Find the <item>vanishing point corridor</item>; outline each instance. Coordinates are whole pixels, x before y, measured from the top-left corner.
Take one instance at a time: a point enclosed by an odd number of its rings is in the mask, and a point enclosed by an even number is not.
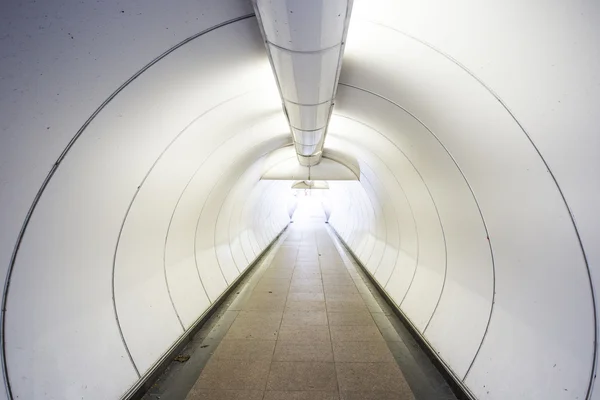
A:
[[[251,277],[233,292],[235,297],[218,318],[214,329],[204,338],[194,339],[186,351],[190,353],[190,369],[170,371],[172,376],[151,389],[146,398],[185,398],[191,400],[390,400],[428,399],[438,400],[455,399],[453,393],[385,303],[370,285],[350,256],[340,246],[339,242],[320,214],[313,214],[291,224],[257,267]]]

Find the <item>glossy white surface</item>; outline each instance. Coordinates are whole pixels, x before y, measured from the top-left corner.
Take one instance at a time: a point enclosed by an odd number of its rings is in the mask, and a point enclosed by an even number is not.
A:
[[[598,2],[509,1],[487,4],[473,0],[406,2],[398,0],[355,0],[341,79],[323,161],[352,181],[331,183],[325,202],[333,226],[454,373],[479,399],[585,399],[592,374],[595,320],[588,271],[597,287],[600,265],[600,213],[600,148],[597,111],[600,107],[600,11]],[[39,201],[24,235],[10,280],[6,317],[6,357],[13,398],[118,399],[146,371],[204,312],[286,224],[294,208],[288,193],[297,170],[285,167],[288,158],[297,166],[289,130],[255,19],[246,19],[207,33],[170,54],[135,79],[98,114],[60,164]],[[5,272],[27,211],[50,168],[83,123],[110,94],[156,56],[190,36],[229,19],[252,12],[250,3],[236,0],[167,2],[158,1],[137,3],[56,2],[0,6],[0,128],[0,269]],[[306,124],[323,120],[323,109]],[[283,181],[264,180],[267,171]],[[597,389],[588,398],[600,399]]]
[[[267,157],[264,170],[262,174],[262,179],[269,180],[330,180],[358,180],[357,172],[360,171],[355,159],[338,160],[330,158],[330,155],[326,155],[318,165],[309,168],[299,165],[293,147],[289,146],[277,150],[269,154]]]
[[[316,166],[321,161],[325,136],[333,105],[342,62],[343,51],[351,12],[352,0],[292,0],[278,1],[252,0],[256,15],[266,47],[269,60],[272,66],[275,80],[279,89],[285,114],[289,122],[299,163],[304,166]]]
[[[261,12],[265,34],[274,44],[297,51],[316,51],[334,46],[339,43],[343,33],[348,0],[288,0],[280,1],[256,0],[257,5]]]
[[[585,398],[591,373],[594,344],[594,315],[587,270],[568,211],[552,177],[520,126],[487,88],[450,59],[410,37],[382,23],[391,19],[376,13],[377,6],[363,4],[364,8],[355,8],[356,13],[351,26],[341,82],[373,92],[386,99],[349,87],[339,89],[336,112],[372,127],[395,143],[407,155],[429,189],[434,206],[417,217],[418,262],[413,278],[409,272],[399,276],[397,266],[388,283],[376,276],[414,324],[425,336],[458,377],[466,378],[465,383],[479,398]],[[364,232],[364,223],[357,225],[355,234],[340,222],[345,219],[360,220],[369,214],[356,207],[338,216],[333,205],[332,226],[339,224],[348,242],[370,271],[374,271],[373,258],[365,248],[363,237],[378,239],[377,227]],[[386,178],[386,167],[396,174],[404,169],[391,167],[393,158],[385,155],[384,147],[377,146],[374,134],[364,127],[363,137],[369,136],[370,142],[358,147],[382,155],[385,167],[374,175],[386,182],[380,191],[361,165],[363,192],[379,191],[377,198],[386,203],[388,190],[396,184]],[[405,184],[404,178],[398,182],[410,193],[416,184]],[[494,285],[495,289],[494,309],[488,328]],[[411,201],[412,208],[425,206],[423,201]],[[368,164],[368,155],[359,155],[355,157]],[[559,365],[568,366],[566,370],[557,370]],[[356,135],[348,141],[359,143]],[[378,65],[377,74],[373,74],[373,65]]]
[[[100,112],[66,157],[49,184],[28,227],[12,277],[6,324],[7,359],[13,396],[21,398],[117,398],[137,381],[136,369],[143,375],[181,335],[185,332],[285,226],[290,219],[280,193],[288,195],[290,183],[265,184],[259,181],[266,153],[290,143],[280,111],[277,92],[254,19],[247,19],[196,39],[159,62],[134,81]],[[242,254],[240,242],[251,235],[262,238],[247,255]],[[240,83],[228,77],[251,72],[255,79]],[[209,96],[201,94],[212,86],[219,93]],[[234,209],[239,217],[231,223]],[[124,345],[131,352],[131,364]],[[214,77],[218,68],[224,75]],[[247,191],[258,193],[248,198]],[[232,52],[220,52],[226,46]],[[240,6],[238,15],[247,10]],[[238,118],[228,118],[234,112]]]

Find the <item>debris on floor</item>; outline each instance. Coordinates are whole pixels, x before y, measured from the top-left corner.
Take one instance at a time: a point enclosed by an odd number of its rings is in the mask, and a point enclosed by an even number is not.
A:
[[[189,357],[191,356],[187,355],[180,354],[174,358],[174,361],[177,361],[182,363],[187,361],[191,358]]]

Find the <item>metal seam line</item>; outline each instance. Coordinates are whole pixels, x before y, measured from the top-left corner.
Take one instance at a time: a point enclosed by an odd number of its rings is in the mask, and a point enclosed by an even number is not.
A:
[[[252,204],[255,202],[254,188],[252,192],[245,200],[242,208],[241,217],[244,222],[250,219],[246,211],[249,203]],[[250,252],[253,258],[256,257],[256,252],[252,240],[251,235],[254,236],[254,232],[248,229],[246,235],[249,248]],[[246,258],[248,259],[248,254],[246,254]],[[254,186],[258,187],[259,185]],[[253,219],[250,220],[254,221]]]
[[[163,250],[163,273],[168,295],[173,309],[184,333],[186,330],[172,296],[167,274],[166,261],[166,253],[168,238],[176,211],[182,198],[193,178],[208,158],[210,156],[203,160],[183,189],[178,198],[172,212],[165,235]],[[211,112],[223,105],[247,94],[249,92],[246,92],[223,101],[215,106],[204,112],[195,118],[187,125],[182,129],[172,141],[163,151],[152,166],[147,175],[138,187],[138,192],[143,185],[147,177],[152,171],[162,157],[171,146],[173,144],[195,123],[201,118]],[[201,285],[210,303],[206,290],[202,281],[201,280]],[[123,222],[123,227],[128,215],[129,209]],[[137,195],[137,191],[136,194],[132,200],[132,205]],[[113,268],[113,282],[114,280],[114,266]],[[115,251],[115,258],[116,256],[116,249]]]
[[[90,116],[69,142],[52,166],[34,198],[25,218],[14,247],[8,267],[6,275],[2,300],[2,315],[0,319],[0,341],[1,343],[0,360],[6,393],[9,399],[13,399],[12,391],[8,374],[8,367],[6,361],[5,330],[5,321],[7,302],[11,278],[19,249],[34,211],[39,201],[49,182],[54,175],[58,167],[77,140],[100,112],[127,86],[136,79],[144,72],[169,54],[191,41],[207,33],[227,25],[253,17],[255,13],[251,13],[228,20],[209,28],[189,37],[167,50],[147,64],[139,70],[112,93]],[[129,351],[124,342],[124,345],[131,361],[132,361]]]
[[[217,214],[217,219],[216,219],[214,232],[215,232],[213,239],[213,245],[215,252],[215,256],[218,261],[218,256],[216,252],[217,247],[216,244],[216,235],[217,223],[221,214],[224,205],[226,200],[229,196],[231,192],[238,183],[244,174],[249,171],[245,168],[238,176],[235,182],[228,190],[225,196],[225,200],[221,204],[219,208],[219,212]],[[231,250],[231,246],[229,246],[229,250],[236,269],[240,274],[240,271],[234,258]],[[271,152],[269,151],[261,154],[259,159],[264,157]],[[265,143],[266,142],[262,142],[254,146],[249,150],[251,150]],[[231,240],[229,243],[231,244]],[[230,217],[231,220],[231,214]]]
[[[442,235],[444,245],[445,261],[445,267],[443,283],[436,305],[422,333],[424,335],[437,310],[441,300],[445,287],[447,275],[448,263],[447,241],[445,232],[437,204],[425,180],[410,158],[406,154],[406,153],[392,141],[384,133],[363,122],[354,119],[340,114],[336,114],[337,116],[348,119],[372,129],[379,134],[400,151],[408,162],[409,162],[421,180],[428,193],[436,212]],[[417,234],[417,260],[419,257],[420,251],[418,229],[413,213],[413,221],[415,225],[415,229]],[[399,186],[403,188],[396,176],[377,154],[373,153],[377,156],[395,178]],[[383,288],[385,289],[395,269],[394,267]],[[408,199],[408,196],[406,198],[412,213],[412,208]]]
[[[241,220],[241,206],[236,201],[232,207],[232,211],[229,217],[227,224],[227,234],[230,250],[231,255],[233,259],[237,269],[240,271],[237,265],[231,246],[232,241],[231,236],[233,215],[237,213],[237,218],[236,218],[238,230],[239,230],[238,235],[239,245],[246,264],[250,263],[248,259],[243,248],[242,239],[242,232],[239,228],[239,223]],[[244,200],[247,200],[247,197],[244,197]]]
[[[124,216],[117,239],[115,250],[113,255],[112,278],[112,293],[113,307],[120,334],[125,345],[128,348],[121,326],[116,304],[115,283],[116,259],[122,233],[129,214],[142,187],[153,170],[163,156],[178,139],[186,132],[188,128],[201,118],[215,109],[230,101],[247,94],[243,93],[220,103],[198,116],[178,133],[159,155],[150,168],[138,186],[133,196]],[[184,333],[186,330],[174,303],[171,294],[167,278],[165,259],[165,254],[163,251],[163,273],[168,295],[174,312]],[[131,360],[140,378],[139,371],[131,356]],[[172,215],[175,215],[175,210],[180,201],[178,200]],[[167,237],[165,237],[165,249],[166,245]],[[166,231],[168,236],[169,230]]]
[[[266,222],[267,215],[268,205],[266,201],[270,196],[276,181],[271,181],[268,185],[264,192],[266,195],[260,197],[260,213],[257,213],[257,219],[259,220],[262,227],[260,234],[263,242],[262,247],[266,247],[268,243],[268,236],[266,232],[267,228]]]
[[[361,246],[360,247],[360,252],[361,258],[366,260],[364,254],[368,244],[369,240],[368,233],[370,233],[371,225],[368,217],[370,216],[369,210],[370,208],[375,216],[372,203],[368,197],[368,195],[362,191],[358,190],[356,194],[361,199],[360,203],[359,212],[359,222],[360,232],[362,232],[362,236],[358,236],[360,237],[357,247]],[[361,174],[362,178],[367,179],[363,174]]]
[[[319,128],[311,129],[306,129],[298,128],[294,126],[290,124],[290,125],[293,129],[304,132],[313,132],[322,130],[326,127],[324,126]]]
[[[340,46],[344,43],[343,41],[339,42],[334,45],[326,47],[321,49],[315,50],[293,50],[276,44],[268,40],[265,40],[266,43],[278,49],[292,53],[307,54],[315,54],[325,52],[329,50],[335,49],[337,47],[342,47]],[[327,100],[330,101],[332,100]]]
[[[364,205],[365,201],[359,190],[358,193],[354,187],[353,190],[353,198],[358,198],[358,204],[355,208],[354,217],[354,226],[353,228],[356,232],[353,238],[353,244],[358,250],[358,246],[361,245],[361,239],[360,241],[361,233],[365,231],[365,226],[362,222],[366,220],[366,214],[364,210],[366,206]],[[361,255],[364,250],[364,243],[361,248]],[[361,172],[361,180],[363,175]]]
[[[256,250],[257,249],[261,250],[260,249],[260,244],[259,244],[257,235],[254,230],[251,231],[252,237],[250,237],[250,232],[248,235],[249,241],[251,248],[251,249],[255,256],[261,252]],[[254,213],[251,218],[253,222],[252,226],[256,226],[256,214],[258,213]],[[258,202],[258,194],[256,197],[252,199],[253,203],[254,204]],[[247,217],[247,211],[244,211],[246,215],[246,219]]]
[[[197,243],[198,231],[205,207],[212,194],[213,191],[221,180],[221,179],[225,174],[225,170],[222,170],[217,179],[211,187],[210,191],[208,193],[199,213],[198,218],[196,224],[194,236],[194,256],[196,267],[199,273],[198,261],[197,254]],[[218,258],[216,258],[217,264],[219,266],[219,270],[227,288],[230,284],[224,274],[220,264]],[[234,135],[226,140],[211,153],[212,155],[218,149],[220,149],[223,145],[231,140],[238,135]],[[258,145],[254,145],[250,150],[256,147]],[[211,302],[212,305],[212,299]]]
[[[360,228],[357,222],[357,214],[362,210],[362,206],[361,199],[359,198],[354,202],[349,202],[349,209],[353,210],[352,217],[353,215],[352,222],[352,229],[350,230],[351,242],[354,247],[358,235],[359,237]],[[353,189],[348,188],[347,191],[350,195],[352,199],[355,199],[354,187]],[[362,173],[361,176],[362,178]]]
[[[333,103],[331,99],[321,102],[312,104],[303,103],[299,103],[288,99],[284,99],[284,102],[287,102],[295,105],[307,107],[310,107],[323,105],[329,103]]]
[[[373,183],[375,181],[377,181],[377,177],[373,170],[368,163],[363,161],[365,165],[373,174],[374,178],[373,180],[369,179],[364,173],[363,175],[366,181],[370,187],[373,194],[375,200],[371,200],[371,196],[365,191],[365,194],[369,200],[372,207],[374,219],[376,221],[378,221],[376,209],[380,210],[380,215],[383,215],[383,207],[377,199],[376,192]],[[370,262],[373,255],[374,251],[377,246],[377,242],[375,239],[372,247],[368,257],[366,259],[366,265]],[[375,237],[377,236],[378,226],[377,222],[374,222],[374,228]],[[387,223],[384,216],[383,221],[385,228],[386,238],[387,242]],[[374,201],[377,205],[377,207],[374,206]],[[377,268],[375,266],[375,271]]]
[[[389,173],[393,176],[405,197],[411,213],[415,229],[417,249],[417,254],[416,258],[418,262],[420,251],[418,228],[412,205],[403,187],[398,178],[389,167],[381,158],[377,153],[369,152],[372,154],[385,166]],[[420,178],[427,190],[434,206],[437,211],[437,206],[429,189],[422,176],[418,171],[412,162],[403,151],[384,134],[378,130],[367,124],[359,121],[347,116],[339,114],[335,114],[336,116],[354,121],[355,122],[363,125],[373,130],[382,136],[386,140],[396,147],[398,151],[400,151],[413,168]],[[391,271],[386,283],[383,287],[386,287],[397,265],[397,258],[396,263]],[[401,236],[400,234],[399,221],[398,223],[399,244],[398,253],[399,255],[400,249]],[[438,217],[441,226],[441,220],[438,212]],[[445,234],[444,236],[444,244],[445,242]],[[374,276],[377,269],[373,273]]]
[[[361,196],[363,200],[363,213],[361,219],[364,235],[364,240],[362,246],[361,257],[367,261],[365,254],[368,245],[371,238],[369,237],[372,227],[376,224],[371,222],[371,221],[375,219],[376,215],[374,211],[373,204],[366,191],[360,191],[359,192],[359,196]],[[373,213],[373,219],[368,218],[371,216],[371,210]],[[363,173],[363,178],[367,179],[364,175]]]
[[[239,210],[237,216],[237,220],[238,226],[246,226],[245,223],[246,220],[245,211],[246,206],[252,197],[252,188],[248,195],[249,196],[245,196],[242,202],[237,204]],[[246,239],[248,243],[246,244],[252,249],[250,242],[249,233],[247,228],[241,232],[240,239],[240,246],[244,257],[247,263],[250,263],[250,259],[244,246],[244,239]],[[259,185],[254,185],[253,188],[257,187]],[[231,225],[231,219],[230,221],[230,227]]]
[[[239,206],[238,222],[241,221],[245,221],[245,210],[246,206],[252,197],[252,191],[248,196],[244,197],[243,203]],[[243,240],[240,240],[243,255],[247,262],[249,262],[249,259],[245,249],[244,248]],[[251,249],[249,236],[248,232],[247,233],[247,230],[245,234]],[[253,186],[257,188],[257,185]],[[231,225],[231,221],[230,219],[230,223]],[[243,223],[242,226],[244,226]]]
[[[394,31],[420,43],[446,58],[462,69],[481,84],[505,109],[522,131],[541,159],[554,182],[568,212],[579,244],[587,271],[592,301],[592,306],[594,314],[594,340],[593,361],[587,393],[585,398],[590,400],[596,376],[598,359],[598,351],[597,347],[598,339],[598,324],[597,309],[598,309],[595,290],[593,283],[592,276],[586,252],[573,213],[561,188],[556,177],[538,148],[535,144],[527,131],[499,95],[487,85],[469,69],[451,56],[430,44],[409,34],[385,25],[371,22],[375,24]]]
[[[180,202],[192,181],[206,161],[222,144],[221,144],[205,157],[191,176],[181,192],[171,215],[165,236],[165,240],[163,254],[163,265],[165,280],[174,309],[175,305],[170,294],[170,287],[166,270],[166,249],[172,223],[173,220]],[[184,128],[180,134],[184,133],[189,127],[202,117],[224,104],[228,102],[248,94],[248,92],[246,92],[226,100],[213,107],[200,115]],[[198,272],[200,284],[210,304],[212,303],[202,280]]]
[[[398,184],[406,199],[414,222],[415,219],[413,210],[404,190],[400,184],[395,176],[387,166],[376,153],[368,152],[370,153],[380,160],[381,163],[384,164],[390,173],[394,177]],[[396,225],[399,239],[396,259],[394,266],[395,267],[397,263],[397,259],[399,254],[400,248],[400,230],[398,218],[398,213],[396,207],[393,207],[394,214],[396,215]],[[381,261],[382,261],[385,254],[385,250],[381,257],[377,266],[372,273],[374,277],[381,265]],[[363,162],[371,171],[377,180],[377,176],[374,172],[373,168],[363,159]],[[388,192],[385,188],[385,185],[381,185],[384,191],[388,198],[391,198]],[[418,234],[415,222],[415,231],[417,234],[417,249],[418,247]],[[343,115],[335,114],[339,117],[345,118]],[[386,223],[386,242],[387,243],[387,227]],[[384,246],[387,248],[389,245]],[[385,223],[385,216],[384,221]]]
[[[230,187],[225,198],[221,204],[217,216],[214,229],[213,242],[214,249],[216,257],[218,258],[216,243],[217,239],[217,228],[222,210],[231,192],[237,184],[243,173],[237,178],[235,184]],[[228,242],[228,250],[234,265],[239,275],[240,271],[241,272],[235,260],[231,247],[231,243],[232,245],[230,232],[231,224],[231,213],[233,213],[233,204],[232,206],[232,210],[229,216],[229,219],[227,223],[227,227],[226,231]]]
[[[476,196],[464,173],[456,160],[440,140],[424,123],[413,114],[405,108],[389,99],[370,91],[348,84],[339,83],[341,85],[365,92],[377,97],[394,105],[405,112],[413,118],[431,134],[442,147],[449,156],[461,174],[466,184],[472,195],[478,209],[487,237],[490,238],[486,222]],[[492,316],[495,302],[495,296],[496,292],[495,287],[495,263],[491,237],[488,241],[492,263],[493,283],[493,289],[492,300],[488,320],[484,334],[479,346],[468,370],[463,379],[464,381],[478,354],[483,344],[484,339],[487,334]]]
[[[201,118],[215,109],[232,100],[241,97],[247,93],[243,93],[220,103],[193,119],[188,125],[181,130],[163,150],[154,162],[138,186],[132,198],[124,216],[119,232],[113,256],[112,275],[112,292],[113,308],[120,334],[125,345],[128,348],[121,326],[116,304],[115,283],[116,259],[122,233],[129,214],[142,187],[153,170],[163,156],[178,139],[186,132],[188,128]],[[168,283],[165,262],[165,254],[163,251],[163,272],[168,295],[175,314],[184,333],[186,330],[173,301]],[[134,366],[139,375],[139,371],[132,357],[130,358]],[[167,239],[165,236],[165,249]],[[179,204],[179,199],[175,207]],[[169,230],[166,231],[168,236]],[[173,214],[175,213],[175,208]]]
[[[357,229],[356,216],[357,210],[361,203],[357,202],[350,202],[349,200],[348,205],[348,210],[352,210],[352,214],[353,218],[351,220],[352,222],[351,229],[348,230],[349,234],[348,232],[349,243],[354,243],[355,239],[357,235],[356,230]],[[347,188],[346,191],[348,193],[348,197],[351,198],[352,197],[354,193],[349,189],[351,188]]]
[[[363,174],[366,181],[371,188],[372,193],[373,193],[375,198],[378,198],[375,194],[376,192],[374,188],[373,181],[378,181],[377,176],[374,172],[374,170],[370,167],[368,163],[363,160],[364,165],[373,173],[374,179],[372,180]],[[387,222],[383,210],[383,206],[377,201],[378,208],[381,210],[382,219],[384,224],[385,230],[385,241],[387,244]],[[369,256],[366,260],[366,264],[368,264],[372,257],[376,246],[377,246],[377,242],[375,240]],[[378,268],[385,253],[385,246],[384,249],[377,265],[373,271],[373,275],[375,272]],[[370,197],[367,193],[367,196],[372,206],[374,201],[371,201]],[[375,220],[378,220],[376,213],[374,212]],[[375,233],[377,233],[377,225],[375,225]],[[387,192],[384,187],[384,191],[387,195]]]

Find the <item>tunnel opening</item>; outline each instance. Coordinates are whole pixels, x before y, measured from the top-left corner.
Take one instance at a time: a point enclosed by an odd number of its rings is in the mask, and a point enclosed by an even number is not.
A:
[[[3,387],[0,398],[110,399],[127,397],[175,355],[170,353],[191,335],[249,272],[272,255],[271,265],[295,264],[312,271],[322,245],[333,266],[358,264],[438,363],[471,399],[597,399],[598,322],[596,300],[600,262],[598,208],[600,201],[598,118],[600,103],[599,3],[594,1],[538,3],[512,0],[483,5],[475,0],[414,2],[391,0],[354,0],[333,105],[328,71],[326,100],[312,96],[304,105],[294,93],[292,68],[287,70],[286,97],[277,87],[261,30],[251,2],[239,0],[207,0],[177,3],[155,0],[118,8],[112,2],[81,1],[76,4],[5,2],[0,6],[0,265],[5,276],[0,333]],[[305,234],[292,228],[291,184],[321,180],[329,183],[327,223]],[[305,59],[298,52],[327,50],[320,47],[296,49],[282,37],[271,37],[282,57]],[[344,11],[333,12],[342,2],[331,2],[326,14],[344,20]],[[406,379],[417,399],[418,393],[408,372]],[[339,65],[340,58],[332,57],[326,65]],[[345,268],[357,289],[356,274]],[[311,29],[312,39],[327,31]]]
[[[298,188],[299,184],[295,183],[292,187],[292,194],[296,207],[290,222],[301,224],[319,221],[323,223],[327,221],[331,212],[329,207],[328,184],[324,181],[308,181],[309,183],[302,181],[306,187],[304,188]]]

